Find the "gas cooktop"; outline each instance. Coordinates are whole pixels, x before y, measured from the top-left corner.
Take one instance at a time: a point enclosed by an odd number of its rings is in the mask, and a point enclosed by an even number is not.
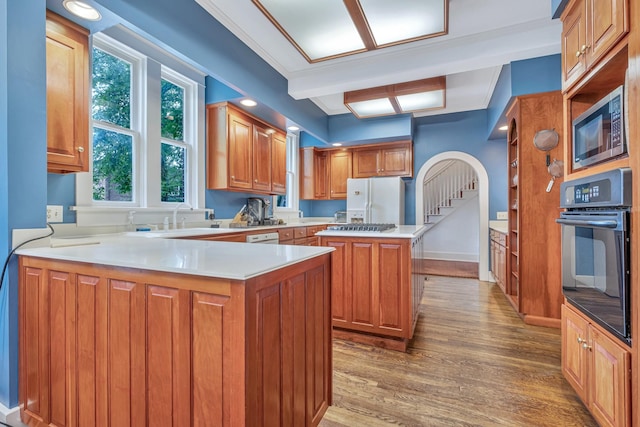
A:
[[[380,232],[385,231],[392,230],[396,228],[396,224],[372,223],[353,223],[351,224],[335,225],[327,227],[328,230],[349,231],[357,231]]]

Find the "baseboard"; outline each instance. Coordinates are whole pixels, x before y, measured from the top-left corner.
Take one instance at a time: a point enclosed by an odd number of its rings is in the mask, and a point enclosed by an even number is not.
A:
[[[0,402],[0,421],[7,424],[11,425],[13,427],[28,427],[27,425],[22,423],[20,419],[20,413],[19,406],[10,409],[6,407]]]
[[[419,264],[419,274],[455,277],[472,278],[478,279],[479,270],[479,266],[477,262],[457,261],[422,259]]]
[[[538,316],[528,315],[524,315],[524,322],[531,325],[547,327],[561,329],[561,319],[551,318]]]

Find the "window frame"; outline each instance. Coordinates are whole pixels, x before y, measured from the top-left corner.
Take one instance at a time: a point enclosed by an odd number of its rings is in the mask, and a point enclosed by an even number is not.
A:
[[[165,216],[181,203],[175,202],[161,202],[160,163],[162,142],[178,144],[187,148],[185,170],[185,201],[195,209],[185,215],[201,219],[205,205],[205,74],[121,26],[117,26],[93,35],[91,50],[95,47],[124,60],[132,64],[131,115],[131,130],[103,122],[96,122],[98,127],[110,130],[113,126],[118,133],[131,132],[134,136],[134,146],[132,202],[93,201],[93,143],[89,147],[90,168],[88,173],[76,174],[76,212],[78,225],[118,225],[127,223],[127,215],[106,215],[110,213],[135,211],[144,214],[144,221],[162,223]],[[184,106],[184,142],[161,138],[161,120],[160,116],[161,94],[160,85],[162,78],[183,88],[185,92]],[[93,141],[94,121],[90,118],[90,141]]]
[[[297,217],[300,211],[299,208],[299,135],[289,132],[286,136],[286,173],[287,177],[286,194],[288,206],[284,207],[277,206],[277,200],[278,196],[273,196],[272,203],[274,215],[280,214],[285,215],[293,214]]]

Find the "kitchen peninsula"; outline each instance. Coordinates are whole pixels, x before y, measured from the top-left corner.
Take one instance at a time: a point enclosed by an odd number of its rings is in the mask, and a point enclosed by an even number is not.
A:
[[[385,231],[341,230],[325,230],[316,234],[320,239],[320,245],[336,248],[332,255],[332,304],[334,336],[400,351],[405,351],[413,335],[418,315],[418,310],[423,290],[423,276],[419,275],[418,263],[422,255],[423,236],[426,229],[423,225],[401,225]]]
[[[31,426],[75,426],[98,425],[139,426],[317,425],[331,402],[331,248],[236,243],[175,239],[129,237],[125,235],[93,245],[20,250],[20,410],[23,421]]]

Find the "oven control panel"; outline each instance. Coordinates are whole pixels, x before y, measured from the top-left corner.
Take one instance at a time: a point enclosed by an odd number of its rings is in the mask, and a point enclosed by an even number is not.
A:
[[[602,180],[574,186],[574,204],[583,204],[595,202],[610,202],[611,196],[611,183],[607,180]]]
[[[631,206],[631,170],[627,168],[616,169],[570,181],[562,182],[560,195],[561,193],[560,207],[569,209],[606,208],[622,208]]]

